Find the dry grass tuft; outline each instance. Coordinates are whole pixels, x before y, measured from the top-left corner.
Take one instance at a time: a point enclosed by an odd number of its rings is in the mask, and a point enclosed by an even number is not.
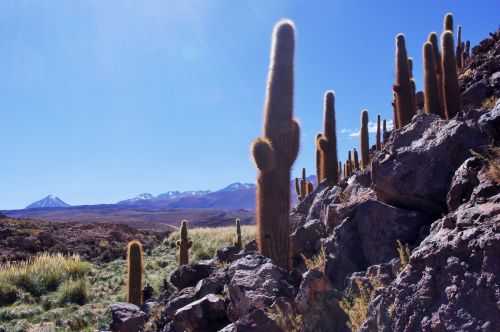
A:
[[[403,270],[404,268],[409,262],[411,254],[411,250],[409,248],[408,244],[403,244],[401,241],[397,240],[397,245],[396,249],[398,253],[400,260],[400,270]]]
[[[314,270],[316,269],[324,273],[325,271],[326,258],[326,254],[324,249],[322,246],[318,254],[312,258],[308,258],[303,255],[302,256],[304,260],[304,262],[308,270]]]

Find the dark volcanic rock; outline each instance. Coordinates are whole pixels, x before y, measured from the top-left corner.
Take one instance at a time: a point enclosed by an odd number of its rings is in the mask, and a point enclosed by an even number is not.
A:
[[[127,303],[116,303],[111,305],[112,320],[111,327],[112,332],[135,332],[142,331],[144,327],[146,320],[146,314],[140,310],[140,308],[135,305]]]
[[[398,241],[413,244],[417,241],[419,229],[424,225],[430,223],[430,218],[419,212],[397,208],[371,198],[366,198],[340,209],[337,213],[343,220],[339,226],[335,227],[333,235],[328,238],[324,244],[327,256],[326,265],[326,273],[330,278],[334,286],[341,289],[344,287],[344,281],[347,276],[356,271],[364,271],[368,266],[387,262],[397,255],[396,247]]]
[[[394,131],[381,152],[375,155],[372,165],[372,181],[378,198],[383,201],[396,206],[414,209],[436,214],[446,211],[446,197],[454,171],[471,155],[469,150],[487,143],[487,139],[478,128],[467,123],[455,120],[441,120],[436,115],[421,114],[413,117],[412,122],[403,128]]]
[[[177,310],[174,316],[174,326],[176,331],[207,332],[215,332],[227,325],[229,322],[226,316],[224,299],[214,294],[208,294],[208,295]]]
[[[496,103],[494,109],[482,115],[477,123],[482,131],[487,134],[493,144],[500,145],[500,97]]]
[[[270,306],[278,296],[283,296],[288,297],[293,296],[293,288],[287,283],[287,275],[285,271],[274,265],[270,259],[259,255],[247,255],[233,263],[229,268],[229,273],[230,280],[227,286],[227,291],[230,302],[228,310],[229,316],[233,322],[255,309],[261,309]]]
[[[454,210],[463,203],[469,200],[473,190],[479,183],[477,176],[478,172],[484,163],[478,157],[473,157],[466,160],[456,171],[453,177],[447,197],[447,204],[450,211]]]
[[[361,331],[498,331],[500,327],[500,310],[498,306],[500,302],[500,195],[498,185],[496,195],[484,198],[491,190],[477,190],[481,183],[473,192],[472,199],[433,224],[430,235],[413,251],[408,265],[393,283],[374,298],[369,307],[368,318]],[[477,196],[473,193],[478,191],[483,193]]]
[[[179,289],[182,289],[186,287],[191,287],[197,285],[198,281],[209,276],[214,270],[214,266],[210,264],[200,263],[196,263],[194,264],[182,265],[173,272],[170,277],[170,281],[173,285]]]
[[[318,253],[318,252],[321,247],[321,238],[326,237],[326,229],[324,224],[318,219],[307,222],[307,223],[302,226],[298,227],[290,236],[292,251],[292,256],[303,255],[309,258]]]
[[[242,317],[237,321],[223,328],[218,332],[282,332],[286,332],[278,326],[279,325],[262,310],[258,309],[253,311],[246,315]]]

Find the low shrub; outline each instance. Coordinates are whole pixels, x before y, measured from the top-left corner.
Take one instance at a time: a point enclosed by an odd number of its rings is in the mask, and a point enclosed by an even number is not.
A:
[[[65,281],[59,286],[58,293],[58,301],[60,304],[75,303],[73,304],[84,305],[88,300],[87,287],[85,279],[81,278],[81,279],[74,280],[70,279]]]

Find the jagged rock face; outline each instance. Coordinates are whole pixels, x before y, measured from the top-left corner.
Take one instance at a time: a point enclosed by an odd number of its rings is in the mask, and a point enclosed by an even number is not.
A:
[[[430,222],[429,217],[420,212],[397,208],[376,200],[368,196],[361,196],[359,200],[338,208],[336,214],[338,218],[342,220],[341,224],[335,228],[333,233],[324,243],[327,256],[326,265],[326,273],[336,288],[343,289],[346,276],[357,271],[364,271],[369,266],[386,262],[397,256],[397,239],[404,243],[414,244],[417,240],[420,228]]]
[[[372,165],[372,176],[373,186],[378,198],[386,203],[401,207],[417,210],[437,215],[446,211],[446,197],[454,172],[462,163],[466,159],[471,156],[469,149],[473,149],[487,143],[487,138],[481,132],[474,123],[454,120],[442,120],[431,114],[421,114],[414,117],[409,125],[394,131],[381,152],[375,155]]]
[[[293,288],[287,282],[287,273],[272,263],[270,259],[259,255],[248,255],[236,261],[229,267],[229,273],[230,280],[227,286],[228,295],[230,302],[228,310],[229,316],[232,321],[235,321],[246,314],[255,309],[262,309],[271,305],[278,296],[291,296],[293,293]]]
[[[200,263],[195,264],[182,265],[173,272],[170,278],[170,282],[179,289],[182,289],[187,287],[191,287],[196,285],[198,281],[209,276],[214,270],[214,266],[210,264]]]
[[[487,178],[486,169],[482,168],[478,175],[480,182],[472,192],[470,201],[461,205],[453,212],[433,223],[430,235],[413,251],[409,263],[403,271],[389,287],[383,289],[378,296],[374,298],[369,307],[368,318],[361,331],[498,331],[500,324],[500,265],[498,257],[500,252],[500,186]]]
[[[143,330],[146,320],[146,315],[140,308],[135,305],[127,303],[116,303],[111,306],[112,319],[111,330],[114,332],[134,332]]]
[[[229,323],[225,311],[225,303],[223,298],[213,294],[209,294],[198,300],[193,302],[177,310],[174,317],[174,326],[176,331],[207,332],[213,332],[217,331],[225,326]]]

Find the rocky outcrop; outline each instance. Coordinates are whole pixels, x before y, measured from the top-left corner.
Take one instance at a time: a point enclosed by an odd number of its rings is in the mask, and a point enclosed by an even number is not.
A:
[[[209,276],[214,270],[214,266],[210,264],[206,263],[198,263],[194,264],[182,265],[173,272],[170,277],[170,281],[173,285],[179,289],[195,286],[200,280]]]
[[[500,326],[500,311],[498,307],[500,300],[500,266],[499,262],[500,244],[500,185],[486,179],[486,166],[479,171],[480,183],[473,189],[470,200],[460,206],[454,211],[433,223],[430,235],[413,251],[409,263],[393,283],[381,291],[370,304],[368,318],[361,331],[496,331]],[[467,161],[464,166],[471,162]]]
[[[429,114],[420,114],[415,116],[410,124],[393,132],[381,152],[375,155],[372,165],[372,175],[373,187],[379,200],[395,206],[418,210],[436,215],[446,211],[446,195],[455,171],[471,154],[469,150],[488,143],[487,139],[475,124],[456,120],[442,120],[437,116]]]
[[[177,310],[174,316],[174,326],[176,331],[207,332],[215,332],[227,325],[229,322],[226,315],[224,298],[213,294],[209,294],[198,300],[193,302]]]
[[[135,305],[127,303],[116,303],[111,306],[112,319],[111,330],[113,332],[133,332],[142,331],[146,322],[146,315],[140,308]]]

